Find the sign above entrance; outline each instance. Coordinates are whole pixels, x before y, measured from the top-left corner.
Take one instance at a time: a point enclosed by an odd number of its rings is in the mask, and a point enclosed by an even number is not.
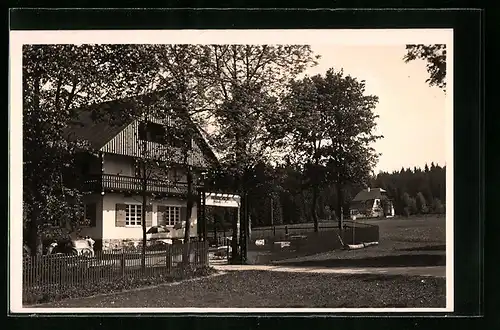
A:
[[[206,193],[205,196],[205,205],[207,206],[230,207],[239,208],[241,199],[239,195],[230,194],[214,193]]]

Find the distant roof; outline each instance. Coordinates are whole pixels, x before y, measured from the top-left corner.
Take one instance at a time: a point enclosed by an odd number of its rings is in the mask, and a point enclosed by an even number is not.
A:
[[[386,191],[381,188],[370,188],[369,191],[366,189],[361,191],[356,195],[352,201],[354,202],[361,201],[365,201],[373,199],[377,199],[381,198]]]
[[[72,139],[82,139],[88,141],[93,149],[99,150],[135,120],[129,110],[135,110],[137,102],[140,100],[150,102],[162,96],[163,92],[154,92],[156,93],[136,97],[119,99],[92,105],[91,106],[74,110],[76,114],[76,118],[66,129],[67,136]],[[197,127],[188,116],[177,113],[178,117],[188,121],[188,125],[194,128],[195,134],[194,138],[204,154],[209,157],[211,162],[217,163],[217,159],[211,148]]]

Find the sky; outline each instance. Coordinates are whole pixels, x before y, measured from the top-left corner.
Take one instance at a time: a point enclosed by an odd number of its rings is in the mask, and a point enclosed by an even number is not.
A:
[[[308,70],[307,75],[324,74],[329,68],[344,69],[344,73],[366,81],[366,93],[379,96],[379,102],[374,112],[380,116],[377,120],[377,133],[385,137],[374,144],[375,151],[382,153],[374,172],[399,170],[403,167],[421,167],[432,162],[445,166],[446,152],[445,119],[446,115],[445,100],[445,93],[437,87],[431,87],[424,81],[429,77],[426,68],[426,62],[422,60],[416,60],[406,64],[402,59],[405,54],[405,44],[397,45],[342,45],[314,44],[310,46],[315,53],[322,56],[317,66]]]

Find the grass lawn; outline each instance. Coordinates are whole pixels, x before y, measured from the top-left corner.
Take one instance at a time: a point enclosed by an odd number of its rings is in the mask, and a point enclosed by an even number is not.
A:
[[[166,286],[138,291],[119,293],[106,296],[67,300],[39,306],[46,308],[54,307],[129,308],[201,307],[212,308],[345,308],[432,307],[445,307],[445,279],[424,277],[365,275],[349,275],[298,273],[286,273],[262,271],[236,271],[221,275],[188,282],[173,286]]]
[[[445,258],[446,248],[446,222],[445,217],[430,216],[424,217],[396,218],[365,220],[359,222],[379,225],[379,245],[357,250],[336,250],[315,255],[280,261],[276,263],[290,263],[303,266],[361,266],[365,267],[372,266],[376,267],[393,266],[444,266],[446,262]]]

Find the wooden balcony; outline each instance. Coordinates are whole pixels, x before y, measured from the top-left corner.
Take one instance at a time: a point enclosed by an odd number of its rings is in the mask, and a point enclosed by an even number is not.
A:
[[[140,193],[142,190],[142,182],[141,178],[128,176],[107,174],[100,175],[96,175],[89,177],[89,179],[85,181],[85,191],[102,192],[117,192]],[[152,193],[183,196],[187,194],[187,183],[183,182],[172,182],[154,179],[149,179],[147,183],[147,187],[146,189],[148,193]],[[197,187],[193,187],[195,191]]]

